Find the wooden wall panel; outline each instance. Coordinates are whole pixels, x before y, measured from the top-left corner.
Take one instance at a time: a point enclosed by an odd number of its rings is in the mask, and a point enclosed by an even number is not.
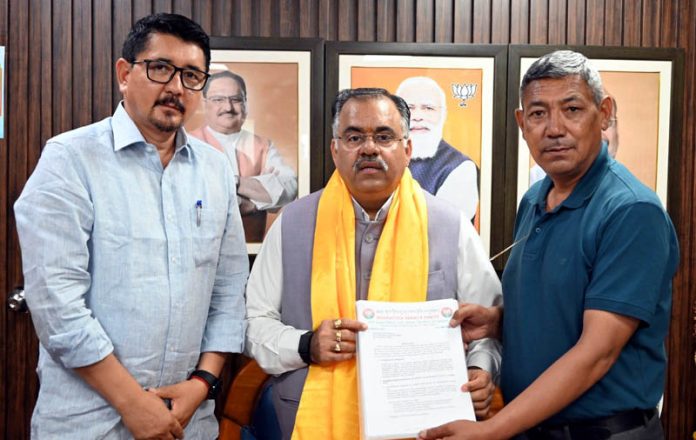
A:
[[[6,139],[0,140],[0,285],[6,292],[21,280],[21,268],[12,205],[38,159],[43,144],[52,135],[109,116],[121,97],[114,79],[114,62],[120,55],[123,40],[135,20],[154,11],[172,11],[195,18],[211,35],[291,37],[318,37],[333,41],[496,43],[534,43],[660,47],[680,47],[686,50],[685,61],[682,144],[678,159],[679,197],[674,220],[682,248],[682,265],[675,279],[673,321],[667,345],[670,355],[669,375],[663,420],[670,440],[690,438],[695,428],[696,396],[694,354],[696,343],[696,228],[692,220],[696,215],[696,109],[693,104],[696,97],[696,44],[696,0],[63,0],[59,3],[42,0],[0,0],[0,45],[7,46]],[[37,389],[35,372],[37,344],[28,315],[11,314],[4,307],[0,314],[0,438],[28,439],[28,423]],[[23,372],[10,380],[10,372]]]
[[[568,0],[567,9],[567,32],[566,36],[568,45],[585,45],[585,39],[586,7],[585,0]]]
[[[491,42],[494,44],[507,44],[510,40],[510,28],[511,18],[516,21],[517,17],[512,18],[510,14],[510,2],[507,0],[493,0],[491,7],[491,18],[492,22],[491,27]]]
[[[113,85],[115,81],[114,68],[115,60],[120,57],[120,52],[113,52],[111,41],[112,37],[111,0],[94,0],[94,19],[93,40],[94,44],[91,50],[93,71],[93,109],[92,120],[96,121],[104,118],[113,113],[112,97]],[[100,13],[96,11],[109,11],[109,13]]]
[[[435,24],[433,4],[432,0],[416,0],[415,10],[416,24],[416,29],[415,42],[434,42],[434,26]]]
[[[397,31],[396,41],[401,42],[411,42],[415,41],[415,0],[398,0],[396,6],[396,33]]]
[[[350,0],[339,0],[338,5],[337,17],[338,27],[338,41],[352,41],[356,40],[357,34],[357,29],[356,20],[357,14],[355,1]]]
[[[480,1],[474,1],[473,6],[473,43],[483,44],[491,42],[491,3],[487,0],[483,1],[479,0]]]
[[[660,47],[677,47],[678,40],[677,39],[677,35],[679,18],[679,0],[656,0],[661,2],[662,10],[661,19],[662,17]]]
[[[93,98],[92,93],[92,60],[91,53],[93,45],[92,36],[92,0],[73,0],[72,23],[72,57],[73,61],[72,66],[72,126],[80,126],[88,124],[93,120],[92,109]]]
[[[549,24],[548,15],[548,0],[531,0],[530,5],[530,13],[529,40],[530,44],[548,44],[548,28]]]
[[[377,19],[376,23],[377,29],[377,41],[384,42],[391,42],[397,40],[396,27],[396,0],[382,0],[377,2]]]
[[[357,28],[357,41],[376,41],[376,21],[375,0],[359,0],[357,7],[358,7]]]
[[[441,43],[448,43],[453,41],[453,4],[451,0],[435,0],[434,25],[434,42]]]
[[[622,46],[622,37],[623,31],[622,26],[624,22],[623,19],[623,9],[622,0],[605,0],[604,40],[604,45],[611,46]],[[640,0],[632,0],[633,8],[640,10]]]
[[[207,33],[211,34],[212,30],[212,5],[211,1],[207,0],[193,0],[192,5],[193,12],[192,13],[192,19],[199,23],[202,27]]]
[[[472,2],[475,0],[456,0],[454,6],[454,43],[471,43],[473,40],[473,7]]]
[[[643,10],[641,0],[637,0],[629,5],[624,2],[623,9],[623,38],[619,45],[637,47],[641,46],[642,22],[642,16]]]
[[[641,38],[641,45],[645,47],[657,47],[660,40],[659,33],[661,18],[661,10],[660,3],[656,1],[645,0],[642,4],[641,19],[641,27],[642,31]]]
[[[529,0],[512,0],[511,5],[511,10],[510,43],[519,44],[529,43]]]
[[[296,38],[299,37],[299,0],[283,0],[278,2],[279,28],[279,37],[292,37]]]
[[[567,4],[566,0],[560,1],[550,1],[548,8],[548,43],[553,45],[564,44],[566,43],[566,34],[567,24],[566,20],[567,10]]]

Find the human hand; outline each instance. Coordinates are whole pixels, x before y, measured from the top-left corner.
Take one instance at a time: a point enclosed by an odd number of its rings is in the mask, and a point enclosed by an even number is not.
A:
[[[205,383],[195,379],[188,380],[175,384],[158,388],[153,388],[149,390],[162,399],[171,399],[171,412],[178,421],[182,427],[186,427],[195,412],[203,401],[206,400],[208,393],[208,388]]]
[[[342,318],[333,320],[324,320],[315,331],[311,339],[310,352],[311,358],[314,363],[321,364],[349,360],[354,356],[356,349],[356,340],[357,332],[367,329],[367,325],[355,320]]]
[[[143,391],[138,393],[137,397],[131,400],[121,408],[119,410],[123,423],[135,439],[150,439],[163,440],[180,439],[184,438],[184,432],[182,427],[175,417],[168,409],[162,399],[152,392]]]
[[[495,387],[491,379],[490,373],[484,370],[475,368],[468,369],[469,381],[461,387],[463,392],[469,392],[471,396],[476,416],[480,420],[486,418],[489,413]]]
[[[492,435],[487,425],[487,422],[476,422],[464,420],[458,420],[434,428],[430,428],[419,433],[417,439],[420,440],[434,440],[438,439],[449,440],[492,440],[500,438]]]
[[[239,204],[240,214],[243,215],[248,215],[257,212],[256,206],[252,201],[247,198],[242,196],[238,196],[239,200]]]
[[[459,309],[454,314],[450,322],[451,327],[461,326],[462,340],[466,343],[476,340],[490,337],[499,338],[500,330],[500,321],[502,313],[502,308],[498,306],[486,307],[476,304],[466,304],[460,304]]]

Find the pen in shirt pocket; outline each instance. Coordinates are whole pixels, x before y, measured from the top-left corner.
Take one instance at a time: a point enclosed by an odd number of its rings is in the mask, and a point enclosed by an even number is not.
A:
[[[200,227],[201,223],[201,218],[203,205],[202,200],[197,200],[196,205],[196,221],[197,227]]]

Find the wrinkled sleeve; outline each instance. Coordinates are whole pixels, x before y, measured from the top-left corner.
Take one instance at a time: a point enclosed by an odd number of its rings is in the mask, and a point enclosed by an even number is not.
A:
[[[489,306],[502,304],[502,289],[500,281],[485,251],[478,235],[470,222],[462,214],[460,224],[458,267],[458,302],[463,303],[474,303],[489,307]],[[496,383],[498,382],[501,362],[501,347],[500,342],[494,339],[484,339],[471,342],[467,353],[467,366],[472,367],[477,367],[489,372]]]
[[[251,177],[259,181],[264,188],[268,193],[271,199],[269,203],[253,200],[252,201],[258,210],[270,210],[279,208],[289,203],[297,197],[298,189],[298,178],[292,168],[287,165],[278,151],[272,143],[270,143],[266,160],[264,167],[263,174]]]
[[[244,292],[249,270],[248,259],[244,234],[236,196],[234,177],[229,164],[225,162],[225,180],[227,184],[228,204],[226,224],[221,242],[219,258],[212,293],[210,306],[201,348],[201,352],[241,353],[243,349],[246,329]]]
[[[444,199],[455,207],[463,212],[468,219],[472,219],[475,217],[477,208],[479,203],[478,176],[478,170],[475,163],[470,160],[466,160],[458,166],[448,175],[437,192],[436,196]]]
[[[247,317],[248,327],[246,353],[255,359],[268,374],[279,374],[307,366],[300,357],[298,351],[299,339],[308,329],[299,329],[283,324],[281,320],[282,287],[283,279],[282,253],[281,214],[272,225],[267,234],[256,260],[250,276],[247,291]]]
[[[85,297],[90,288],[91,278],[89,271],[90,257],[88,245],[93,225],[94,213],[88,187],[68,146],[49,142],[46,146],[35,170],[14,206],[18,233],[20,241],[25,282],[26,299],[40,342],[55,360],[67,368],[76,368],[93,364],[101,360],[113,351],[113,345],[102,327],[86,305]]]

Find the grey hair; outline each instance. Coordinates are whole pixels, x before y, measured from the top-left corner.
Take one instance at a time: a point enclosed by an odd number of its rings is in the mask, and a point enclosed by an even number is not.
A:
[[[386,90],[382,88],[358,88],[354,89],[345,89],[340,91],[337,95],[332,106],[332,130],[334,139],[338,136],[338,129],[340,112],[347,101],[351,99],[373,99],[386,98],[392,101],[395,105],[401,117],[401,123],[404,140],[409,137],[410,111],[406,102],[401,97],[391,94]]]
[[[593,67],[588,59],[580,53],[568,50],[558,50],[543,56],[534,62],[527,71],[524,76],[521,84],[519,93],[521,103],[523,99],[524,92],[529,84],[534,81],[544,79],[558,79],[570,76],[577,75],[584,80],[592,92],[595,104],[599,106],[604,96],[602,83],[598,71]]]

